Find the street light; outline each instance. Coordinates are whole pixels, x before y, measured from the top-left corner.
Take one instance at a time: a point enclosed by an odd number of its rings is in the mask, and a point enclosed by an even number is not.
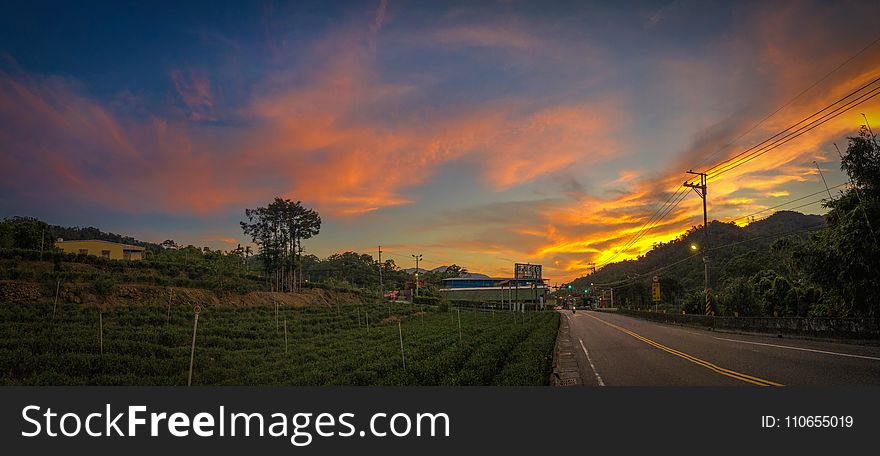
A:
[[[417,254],[413,254],[411,255],[415,260],[416,267],[415,274],[415,286],[416,284],[415,291],[415,296],[418,297],[419,283],[419,263],[422,258],[421,254],[415,255]]]
[[[695,244],[691,244],[690,247],[691,250],[696,252],[697,251],[699,250],[699,246]]]

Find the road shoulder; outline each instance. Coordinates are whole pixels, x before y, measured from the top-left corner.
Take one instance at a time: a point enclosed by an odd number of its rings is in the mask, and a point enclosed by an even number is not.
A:
[[[583,386],[583,381],[581,376],[570,333],[570,321],[564,314],[560,316],[559,329],[556,342],[554,349],[553,364],[553,368],[550,382],[551,386]]]

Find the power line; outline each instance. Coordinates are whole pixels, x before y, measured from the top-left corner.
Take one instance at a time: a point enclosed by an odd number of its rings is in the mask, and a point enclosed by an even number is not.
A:
[[[682,184],[658,210],[626,244],[622,247],[609,259],[601,263],[598,267],[600,268],[612,262],[619,256],[624,253],[627,249],[658,225],[660,221],[670,214],[673,209],[678,206],[687,194],[687,188]],[[670,204],[673,199],[676,200]]]
[[[612,287],[620,284],[624,284],[630,282],[634,283],[636,281],[648,276],[654,275],[658,273],[682,263],[693,258],[698,257],[702,254],[698,253],[697,254],[693,254],[683,259],[662,267],[646,273],[638,274],[632,277],[627,279],[623,279],[618,281],[606,283],[594,284],[594,286],[599,287],[606,287],[610,286]]]
[[[811,123],[800,128],[796,131],[776,141],[772,144],[736,161],[735,163],[728,163],[721,169],[712,173],[712,177],[722,174],[733,169],[749,162],[771,150],[775,149],[841,115],[847,111],[875,97],[880,94],[880,86],[871,90],[874,94],[869,93],[861,95],[859,99],[849,102],[845,105],[837,108],[830,113],[823,116],[819,119],[812,121]]]
[[[646,277],[651,276],[692,259],[701,255],[699,252],[672,263],[645,273],[637,274],[632,277],[612,282],[595,284],[596,287],[613,287],[633,283]],[[749,242],[770,238],[776,238],[804,232],[811,232],[823,228],[827,224],[823,223],[784,232],[759,236],[718,246],[708,249],[711,251],[715,251]]]
[[[844,101],[880,81],[880,76],[825,107],[756,145],[710,168],[705,172],[711,177],[715,177],[742,165],[788,142],[825,123],[851,109],[871,99],[880,94],[880,86],[872,88],[865,93],[858,95],[854,100]],[[829,112],[820,116],[819,115],[840,103],[844,103]]]
[[[776,238],[804,232],[809,232],[816,231],[826,226],[825,222],[781,233],[764,235],[719,246],[710,250],[725,248],[749,242],[770,238]]]
[[[744,216],[729,220],[729,221],[734,222],[751,217],[770,210],[779,208],[786,205],[826,192],[820,190],[820,191],[778,204],[778,205],[766,208]],[[836,189],[842,187],[846,185],[846,183],[842,183],[829,188],[828,190],[832,189]]]
[[[661,205],[657,209],[652,215],[640,228],[633,237],[624,246],[621,250],[624,250],[635,241],[640,234],[648,227],[660,213],[664,211],[665,207],[675,198],[684,187],[680,185],[680,187],[670,194],[666,201]],[[608,263],[607,261],[598,266],[600,267]]]
[[[873,88],[851,100],[845,101],[867,88],[880,81],[880,76],[827,106],[756,145],[707,170],[708,178],[713,178],[753,160],[769,151],[779,147],[796,138],[837,117],[852,108],[880,95],[880,86]],[[682,197],[675,204],[670,206],[663,212],[663,205],[649,220],[616,254],[602,264],[603,266],[611,262],[652,229],[684,198]],[[843,104],[820,116],[819,115],[840,103]]]
[[[745,132],[741,134],[736,138],[720,148],[713,153],[703,158],[695,167],[698,167],[704,164],[727,148],[735,143],[746,135],[752,132],[759,126],[795,101],[803,95],[824,81],[833,74],[848,64],[874,45],[880,42],[880,36],[879,36],[846,60],[842,62],[815,82],[800,92],[792,98],[755,124]]]
[[[715,177],[755,159],[759,156],[784,144],[842,114],[850,109],[875,97],[880,93],[870,94],[879,90],[876,87],[815,120],[809,120],[875,83],[880,79],[877,78],[810,116],[754,146],[707,170],[708,178]],[[631,239],[610,258],[599,265],[600,268],[611,263],[652,229],[676,207],[688,192],[684,184],[671,194],[664,204],[660,206]],[[701,165],[752,131],[803,95],[824,81],[834,73],[848,64],[880,41],[880,35],[864,47],[765,117],[735,139],[700,161],[697,166]],[[807,125],[797,128],[793,133],[785,134],[790,130],[807,121]],[[682,189],[686,190],[679,198],[678,195]],[[678,197],[674,204],[669,203]]]

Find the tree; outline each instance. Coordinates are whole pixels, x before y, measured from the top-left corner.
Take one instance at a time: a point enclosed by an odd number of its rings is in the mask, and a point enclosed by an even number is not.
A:
[[[28,217],[14,216],[16,217],[7,218],[0,222],[0,247],[9,248],[15,248],[36,250],[43,249],[48,250],[53,248],[55,238],[53,230],[45,222],[33,217]]]
[[[867,128],[863,126],[857,137],[850,137],[846,153],[842,156],[841,167],[850,177],[852,185],[838,197],[824,204],[830,208],[827,229],[817,232],[796,254],[797,261],[808,279],[822,289],[826,308],[835,314],[869,317],[880,317],[880,257],[880,241],[875,230],[880,226],[880,152],[875,135]],[[827,302],[835,296],[838,302]]]
[[[734,277],[726,283],[723,289],[720,290],[718,296],[719,310],[722,315],[737,316],[757,316],[761,315],[761,308],[757,305],[750,278],[744,277]]]
[[[244,233],[249,236],[258,247],[265,273],[272,289],[282,291],[294,291],[302,286],[302,241],[318,234],[321,226],[321,219],[316,211],[303,207],[300,201],[294,202],[288,199],[276,198],[268,206],[245,210],[246,221],[239,222]]]

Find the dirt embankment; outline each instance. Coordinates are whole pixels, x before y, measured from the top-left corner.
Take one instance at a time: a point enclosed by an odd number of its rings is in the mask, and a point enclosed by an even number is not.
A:
[[[80,283],[62,283],[58,288],[58,303],[83,304],[95,305],[106,307],[117,305],[128,305],[164,303],[171,299],[175,305],[230,306],[266,306],[276,302],[280,304],[291,306],[325,305],[332,306],[337,302],[346,303],[364,303],[363,299],[357,294],[316,289],[307,289],[299,293],[261,292],[251,292],[244,294],[226,294],[219,296],[210,290],[193,288],[171,287],[137,284],[116,284],[98,292],[91,284]],[[22,304],[54,301],[57,284],[13,281],[0,281],[0,303],[9,303]]]

